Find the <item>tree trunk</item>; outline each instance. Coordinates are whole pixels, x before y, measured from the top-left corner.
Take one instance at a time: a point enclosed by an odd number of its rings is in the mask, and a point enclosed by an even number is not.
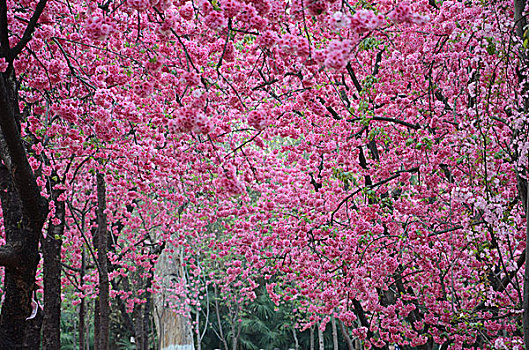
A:
[[[523,289],[523,318],[522,316],[524,344],[529,344],[529,256],[529,184],[527,180],[529,177],[529,164],[525,164],[527,178],[523,179],[519,174],[517,177],[517,184],[519,195],[525,210],[526,222],[526,236],[525,259],[525,265]],[[516,25],[516,33],[521,43],[524,44],[525,29],[527,22],[524,12],[526,7],[526,0],[514,0],[514,18]],[[519,70],[519,85],[522,86],[522,95],[525,96],[529,88],[527,78],[527,73],[520,73],[525,72],[529,63],[529,59],[526,48],[522,45],[520,53],[521,66]],[[524,110],[526,114],[529,109],[529,98],[524,98]]]
[[[314,326],[311,326],[310,329],[310,335],[309,339],[310,345],[310,350],[314,350]]]
[[[295,345],[295,350],[299,350],[299,343],[296,331],[296,328],[294,327],[292,327],[293,339],[294,337]]]
[[[149,350],[149,337],[151,312],[152,302],[152,296],[150,292],[147,292],[146,301],[144,305],[143,322],[143,329],[145,333],[144,342],[144,350]],[[152,286],[152,276],[151,274],[151,278],[148,279],[147,282],[146,290],[148,291]]]
[[[17,121],[15,117],[15,108],[10,104],[13,91],[9,92],[9,86],[8,81],[14,79],[14,71],[10,66],[7,71],[0,75],[0,155],[2,162],[0,166],[0,193],[4,223],[6,244],[0,248],[0,265],[5,266],[4,289],[5,293],[0,316],[0,349],[38,349],[40,345],[40,330],[43,314],[39,312],[31,318],[32,310],[38,308],[34,301],[35,281],[36,270],[39,261],[38,244],[43,224],[47,214],[47,203],[41,196],[23,146]]]
[[[85,299],[83,296],[79,305],[79,350],[85,350],[85,333],[86,335],[85,326]],[[79,280],[80,280],[80,285],[82,285],[84,276],[85,268],[85,253],[82,247],[81,256],[81,268]]]
[[[109,334],[109,317],[110,313],[109,300],[109,284],[108,269],[107,246],[108,235],[107,231],[106,204],[106,191],[103,173],[97,172],[97,197],[98,201],[97,216],[97,238],[96,242],[97,252],[97,261],[99,277],[99,294],[96,300],[97,305],[96,309],[95,318],[98,321],[96,330],[98,336],[94,340],[95,346],[95,350],[108,350]]]
[[[523,332],[524,344],[529,345],[529,187],[526,181],[526,188],[527,192],[526,197],[527,203],[525,207],[525,267],[523,285]],[[529,171],[527,175],[529,179]]]
[[[10,31],[8,27],[7,8],[7,1],[0,0],[0,56],[4,57],[9,66],[0,76],[0,196],[4,223],[6,244],[0,247],[0,265],[5,267],[4,284],[4,296],[0,317],[0,349],[40,349],[40,328],[42,324],[42,312],[34,300],[36,270],[40,257],[38,253],[38,245],[48,210],[47,202],[41,195],[33,171],[30,166],[21,136],[19,103],[16,74],[13,65],[14,60],[27,41],[22,41],[15,46],[16,50],[12,50],[9,43]],[[40,0],[32,17],[38,19],[47,1]],[[37,21],[28,25],[25,31],[31,37]],[[37,311],[36,315],[31,313]]]
[[[319,350],[325,350],[323,334],[323,330],[322,332],[319,321],[317,324],[318,336]]]
[[[166,291],[170,286],[172,277],[176,276],[181,280],[173,282],[179,282],[185,278],[183,267],[183,252],[180,253],[180,259],[176,259],[176,257],[170,258],[167,251],[173,247],[169,246],[160,255],[155,270],[161,282],[162,290],[158,293],[154,295],[155,317],[155,323],[158,335],[159,349],[162,350],[194,350],[194,346],[192,326],[190,321],[190,317],[186,317],[179,312],[177,312],[168,304],[169,295]]]
[[[355,348],[351,339],[343,322],[344,321],[339,320],[340,329],[343,337],[344,337],[345,340],[348,348],[348,350],[354,350]]]
[[[339,349],[338,344],[338,335],[337,331],[336,320],[334,316],[333,315],[331,319],[332,329],[333,345],[333,349],[336,350],[338,350]]]
[[[55,217],[61,221],[56,225],[51,222],[49,224],[47,236],[41,240],[43,255],[44,285],[44,301],[43,336],[43,350],[47,350],[60,349],[60,327],[61,305],[61,256],[62,236],[64,232],[65,206],[64,201],[58,201],[57,198],[61,195],[63,191],[54,189],[52,192],[52,198],[55,202]],[[52,188],[57,182],[52,180]]]
[[[23,216],[22,205],[17,192],[14,187],[8,169],[1,164],[0,169],[0,193],[6,237],[6,245],[1,248],[12,250],[13,257],[9,257],[14,261],[7,261],[2,265],[6,266],[4,284],[5,295],[0,316],[0,349],[29,349],[33,346],[38,349],[40,341],[30,342],[27,335],[29,323],[26,319],[31,316],[33,295],[35,287],[35,274],[39,259],[37,247],[38,242],[31,239],[35,234],[30,228],[27,218]],[[40,340],[40,336],[36,337]]]

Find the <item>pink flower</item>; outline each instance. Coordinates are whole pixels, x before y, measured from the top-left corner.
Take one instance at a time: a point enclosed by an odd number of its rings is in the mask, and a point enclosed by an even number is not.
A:
[[[8,63],[6,62],[5,58],[1,57],[0,60],[0,72],[5,72],[8,67]]]
[[[149,8],[150,4],[151,3],[147,0],[128,0],[128,4],[131,8],[139,11],[143,11]]]
[[[109,18],[105,18],[100,10],[95,12],[89,17],[85,23],[85,32],[88,38],[99,41],[104,40],[113,33],[114,29],[112,23]]]
[[[211,11],[205,18],[205,24],[210,28],[214,30],[219,30],[226,26],[226,20],[221,12],[217,11]]]
[[[351,17],[341,12],[335,12],[332,16],[330,21],[331,25],[335,27],[337,29],[339,29],[347,27],[351,24]]]
[[[184,19],[186,20],[190,20],[193,18],[194,12],[193,6],[191,2],[187,2],[179,11],[180,16]]]
[[[308,8],[308,13],[312,16],[316,16],[321,14],[327,10],[327,0],[307,0],[306,2],[307,10]]]
[[[345,68],[349,59],[351,52],[352,42],[349,40],[345,40],[341,41],[337,40],[333,40],[330,44],[327,50],[327,54],[324,62],[325,66],[331,69],[338,70]]]
[[[254,110],[249,113],[247,121],[248,121],[248,125],[258,130],[261,130],[265,128],[269,123],[269,121],[266,114],[261,110]]]
[[[285,54],[289,54],[295,56],[308,56],[310,48],[308,41],[305,37],[301,37],[295,36],[291,34],[287,34],[278,40],[278,45]]]
[[[427,15],[423,16],[417,13],[413,13],[409,4],[405,2],[400,2],[397,6],[394,11],[389,14],[389,18],[394,22],[398,24],[399,23],[406,23],[422,25],[428,22],[431,18]]]
[[[256,42],[261,47],[270,49],[271,48],[275,45],[278,40],[278,37],[275,31],[267,30],[259,35]]]
[[[367,10],[358,10],[351,18],[351,28],[359,33],[361,33],[374,30],[382,24],[384,19],[382,15],[376,15],[373,11]]]
[[[197,73],[193,72],[184,72],[182,75],[182,79],[184,83],[190,87],[194,87],[199,85],[200,83],[200,77]]]
[[[221,6],[224,11],[225,16],[228,18],[232,18],[236,16],[239,12],[241,8],[241,4],[239,1],[235,0],[223,0],[221,4]]]

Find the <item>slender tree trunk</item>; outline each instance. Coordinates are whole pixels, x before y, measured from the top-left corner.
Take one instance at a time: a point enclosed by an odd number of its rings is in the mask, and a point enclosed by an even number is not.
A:
[[[146,301],[144,305],[143,320],[143,330],[145,335],[143,341],[144,350],[149,350],[149,336],[151,311],[152,303],[152,296],[150,292],[147,292]],[[149,290],[152,286],[152,280],[153,276],[151,275],[147,282],[146,286],[146,290]]]
[[[101,324],[100,326],[101,318],[100,305],[99,300],[99,296],[93,301],[94,305],[94,316],[93,320],[94,324],[94,350],[100,350],[100,347],[99,340],[101,336]],[[88,349],[89,350],[89,346]]]
[[[65,208],[65,202],[57,200],[63,191],[54,189],[52,191],[52,200],[55,201],[55,217],[61,221],[54,225],[53,220],[49,223],[47,236],[41,240],[43,255],[44,285],[44,314],[42,330],[43,330],[43,350],[51,350],[60,349],[60,327],[61,305],[61,256],[62,236],[64,232]],[[52,188],[58,183],[52,180]]]
[[[85,350],[85,299],[83,296],[79,305],[79,350]],[[83,248],[81,254],[81,262],[80,279],[80,283],[82,286],[84,276],[85,268],[85,253]]]
[[[196,346],[196,350],[201,350],[201,342],[200,325],[200,321],[199,323],[200,317],[200,313],[198,309],[198,307],[196,312],[195,319],[195,332],[197,335],[195,344]]]
[[[97,251],[97,261],[99,276],[99,294],[96,300],[97,305],[95,314],[95,318],[98,322],[97,333],[98,337],[93,340],[96,345],[95,350],[108,350],[109,334],[109,317],[110,313],[109,300],[109,284],[108,269],[107,248],[108,232],[107,234],[106,202],[106,189],[103,173],[97,172],[97,197],[98,201],[97,216],[97,239],[96,243]]]
[[[339,320],[340,329],[343,337],[344,337],[345,340],[348,348],[348,350],[353,350],[355,349],[352,341],[343,322],[344,321]]]
[[[136,350],[148,350],[145,344],[145,340],[146,336],[144,327],[143,316],[143,312],[141,304],[135,306],[133,313],[134,323],[134,328],[135,338]]]
[[[42,245],[44,260],[43,269],[44,267],[44,306],[43,335],[43,350],[60,349],[60,327],[61,305],[61,270],[60,265],[62,240],[56,238],[52,235],[45,238]]]
[[[169,299],[165,289],[169,287],[173,278],[177,276],[181,279],[185,279],[183,264],[183,252],[180,252],[180,259],[169,258],[167,250],[172,248],[167,247],[160,255],[155,270],[161,281],[162,291],[154,295],[155,317],[155,323],[158,335],[159,347],[160,350],[171,350],[175,349],[182,350],[194,350],[193,331],[190,318],[183,315],[172,308],[167,301]]]
[[[517,175],[517,185],[520,197],[524,206],[526,219],[526,237],[525,260],[525,265],[523,289],[523,300],[522,304],[523,312],[523,330],[524,344],[529,344],[529,215],[529,186],[528,182],[529,176],[529,164],[525,164],[527,178],[524,179]],[[525,0],[514,0],[514,18],[516,26],[516,33],[522,43],[524,42],[525,30],[527,22],[524,12],[527,4]],[[526,49],[522,46],[520,51],[521,65],[519,72],[519,83],[522,88],[522,94],[526,94],[529,89],[529,82],[527,78],[527,73],[523,73],[529,64],[529,58]],[[525,97],[524,104],[524,109],[527,114],[529,108],[529,99]]]
[[[310,350],[314,350],[314,326],[311,326],[310,331],[309,341],[310,343]]]
[[[225,339],[221,320],[220,313],[219,303],[218,302],[219,298],[216,284],[214,284],[215,302],[215,309],[219,330],[219,334],[218,334],[220,339],[223,344],[225,350],[229,350],[227,343],[226,339]]]
[[[321,329],[320,324],[318,321],[317,326],[318,336],[319,350],[325,350],[324,340],[323,335],[323,331]]]
[[[336,320],[334,316],[333,315],[331,319],[332,329],[333,345],[333,349],[336,350],[338,350],[339,349],[338,344],[338,335],[337,331]]]
[[[293,339],[294,337],[295,345],[295,350],[299,350],[299,343],[295,327],[292,327]]]
[[[525,267],[523,285],[523,332],[524,344],[529,347],[529,187],[526,181],[526,195],[525,216]],[[529,171],[527,175],[529,179]]]

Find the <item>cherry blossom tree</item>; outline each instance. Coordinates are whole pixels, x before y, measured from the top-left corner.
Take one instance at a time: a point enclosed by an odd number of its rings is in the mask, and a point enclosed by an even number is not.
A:
[[[348,337],[362,341],[365,347],[385,348],[390,344],[424,349],[473,347],[521,348],[523,336],[529,337],[529,323],[520,316],[529,314],[529,280],[523,267],[526,260],[528,143],[526,65],[525,1],[420,1],[416,2],[217,0],[38,1],[0,1],[0,134],[2,214],[5,243],[0,250],[0,264],[6,267],[0,329],[3,348],[37,348],[42,316],[45,348],[58,348],[62,265],[62,285],[75,287],[80,303],[96,298],[96,348],[108,349],[108,306],[112,298],[133,315],[148,309],[152,295],[171,288],[183,311],[174,317],[184,317],[193,301],[212,284],[236,303],[255,298],[255,289],[264,284],[273,302],[293,305],[301,328],[319,325],[321,331],[335,317]],[[155,264],[160,254],[178,265],[179,277],[172,286],[157,278]],[[40,248],[44,256],[44,312],[41,316],[36,277]],[[135,272],[147,284],[131,286]]]

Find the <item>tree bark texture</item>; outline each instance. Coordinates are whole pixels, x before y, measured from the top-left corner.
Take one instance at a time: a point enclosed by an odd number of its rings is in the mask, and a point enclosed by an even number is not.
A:
[[[94,339],[96,350],[108,350],[109,336],[109,317],[110,313],[109,298],[109,285],[107,248],[108,235],[107,231],[106,204],[106,189],[104,177],[103,173],[97,172],[97,198],[98,202],[97,215],[97,221],[98,227],[96,233],[97,262],[99,277],[99,294],[97,300],[96,312],[95,316],[97,320],[97,338]]]
[[[85,336],[86,332],[85,321],[85,306],[86,304],[84,296],[79,304],[79,315],[78,313],[79,319],[79,350],[85,350]],[[81,256],[81,269],[79,278],[81,284],[82,283],[85,271],[85,254],[84,249],[82,249]]]
[[[321,329],[319,321],[317,324],[318,338],[319,350],[325,350],[324,340],[323,335],[323,331]]]
[[[35,275],[40,256],[38,252],[38,244],[47,211],[47,206],[36,186],[35,178],[30,169],[12,108],[10,108],[4,73],[0,79],[0,124],[1,128],[0,143],[0,154],[3,164],[0,165],[0,185],[2,209],[6,238],[6,244],[0,248],[0,265],[6,266],[4,284],[5,295],[0,316],[0,349],[38,349],[40,342],[40,330],[42,319],[41,311],[33,319],[27,319],[32,314],[32,302],[35,289]],[[19,190],[20,186],[29,186],[33,180],[35,192],[27,189]],[[30,171],[28,175],[25,169],[26,164]],[[15,132],[8,137],[4,137],[8,133]],[[29,175],[30,179],[23,179]]]
[[[529,203],[529,186],[526,185],[527,192],[526,197],[527,202],[525,208],[525,267],[523,283],[523,330],[524,344],[529,345],[529,267]]]
[[[310,343],[310,350],[314,350],[314,326],[311,326],[310,331],[309,341]]]
[[[55,217],[60,221],[55,225],[52,220],[49,224],[48,231],[46,237],[41,239],[41,243],[43,254],[44,290],[44,315],[42,328],[43,350],[49,350],[60,349],[60,327],[61,305],[61,255],[62,237],[64,232],[65,208],[65,202],[57,200],[63,191],[61,190],[52,189],[52,193],[51,197],[55,202]],[[57,184],[57,181],[52,181],[52,188]]]
[[[36,268],[39,261],[38,245],[48,208],[46,200],[42,197],[33,172],[29,164],[26,152],[21,136],[16,72],[13,67],[13,61],[30,39],[46,1],[40,0],[27,26],[23,36],[14,48],[10,48],[7,14],[7,1],[0,0],[0,55],[6,59],[8,67],[0,76],[0,195],[6,238],[6,244],[0,247],[0,265],[5,266],[4,287],[5,292],[0,317],[0,349],[38,349],[40,345],[40,331],[42,323],[42,312],[34,300]],[[38,313],[31,315],[34,308]]]
[[[337,331],[336,320],[334,316],[331,319],[332,329],[333,347],[334,350],[338,350],[339,349],[338,342],[338,333]]]
[[[529,178],[529,164],[522,164],[525,168],[527,177],[525,179],[518,175],[517,178],[517,185],[520,198],[525,211],[526,221],[526,237],[525,260],[525,266],[523,288],[523,300],[522,304],[523,312],[522,322],[523,326],[523,330],[524,344],[529,344],[529,255],[529,188],[527,179]],[[514,0],[514,17],[516,28],[516,33],[523,46],[524,42],[527,22],[524,12],[527,4],[526,0]],[[519,69],[519,83],[522,90],[522,94],[526,94],[529,89],[529,81],[526,73],[520,73],[525,72],[529,63],[529,59],[526,48],[522,46],[520,52],[521,63],[522,65]],[[524,108],[526,114],[529,110],[529,99],[525,97]]]
[[[188,317],[170,307],[167,301],[169,296],[165,290],[170,286],[172,278],[176,277],[184,280],[183,257],[177,258],[178,253],[174,253],[175,256],[170,257],[166,248],[161,254],[156,265],[156,272],[161,282],[162,290],[158,293],[154,295],[154,303],[155,309],[154,318],[158,336],[159,350],[194,350],[193,332],[190,317]],[[174,249],[175,252],[179,249]]]

